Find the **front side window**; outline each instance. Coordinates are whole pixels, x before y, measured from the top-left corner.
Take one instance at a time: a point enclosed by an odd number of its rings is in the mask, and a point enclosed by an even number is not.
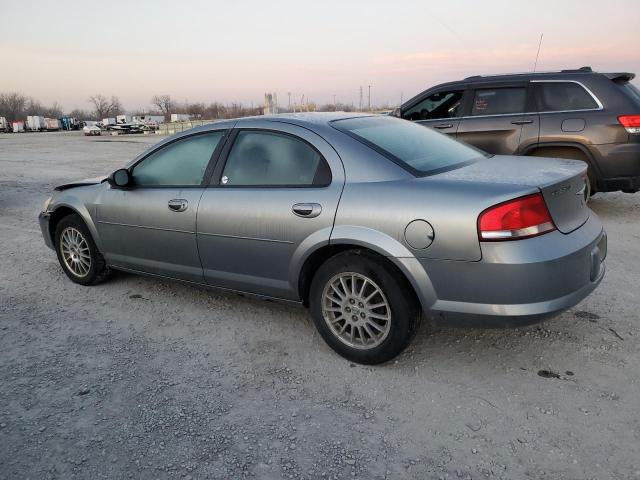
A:
[[[236,186],[299,186],[326,185],[331,182],[327,164],[320,154],[306,142],[289,135],[268,132],[247,130],[239,132],[230,153],[222,174],[221,183],[225,185]]]
[[[536,90],[536,98],[538,109],[541,112],[593,109],[598,108],[598,105],[591,95],[579,84],[571,82],[538,82]]]
[[[437,132],[427,127],[411,122],[391,117],[371,116],[332,121],[332,125],[339,130],[350,135],[365,144],[373,148],[416,175],[432,174],[454,168],[468,162],[482,158],[486,154],[476,149],[457,141],[446,135]]]
[[[197,186],[201,184],[208,164],[216,147],[224,135],[223,131],[196,135],[170,144],[153,153],[135,166],[132,172],[135,186]]]
[[[516,114],[525,112],[526,92],[526,88],[522,87],[506,87],[504,88],[478,89],[474,94],[474,98],[472,106],[471,115],[476,116],[485,115]]]
[[[419,120],[425,120],[447,118],[451,118],[459,116],[459,112],[463,91],[451,91],[447,92],[439,92],[431,95],[418,103],[403,113],[403,118],[414,121]]]

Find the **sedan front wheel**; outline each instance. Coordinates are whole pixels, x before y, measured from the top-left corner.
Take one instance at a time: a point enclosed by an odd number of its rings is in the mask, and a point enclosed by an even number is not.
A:
[[[55,246],[59,262],[65,273],[73,282],[83,285],[93,285],[99,283],[107,278],[110,272],[103,257],[98,250],[89,231],[81,217],[76,214],[63,217],[56,226],[55,239]]]

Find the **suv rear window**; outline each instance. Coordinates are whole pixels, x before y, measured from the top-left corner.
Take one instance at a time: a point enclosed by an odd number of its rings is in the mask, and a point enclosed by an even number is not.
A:
[[[476,90],[472,107],[471,115],[477,116],[484,115],[511,114],[525,112],[526,93],[526,89],[522,87],[508,87],[502,88],[480,89]]]
[[[331,121],[334,127],[379,152],[415,175],[420,176],[437,173],[455,168],[483,157],[485,153],[457,141],[444,134],[439,133],[427,127],[408,121],[386,116],[370,116]]]
[[[634,85],[628,82],[623,83],[619,84],[622,89],[631,97],[638,103],[640,103],[640,90]]]
[[[572,82],[536,82],[537,86],[536,91],[536,99],[539,112],[543,112],[592,109],[598,108],[598,104],[590,94],[579,84]]]

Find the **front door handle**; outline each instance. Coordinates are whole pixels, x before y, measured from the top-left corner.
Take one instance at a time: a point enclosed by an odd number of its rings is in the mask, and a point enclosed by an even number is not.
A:
[[[177,212],[181,212],[185,211],[188,207],[188,201],[185,199],[173,199],[168,202],[168,208],[172,211]]]
[[[296,215],[301,217],[310,218],[316,217],[321,214],[322,209],[321,205],[316,203],[299,203],[292,206],[292,212]]]
[[[434,128],[439,129],[453,128],[453,124],[441,124],[437,125],[434,125]]]
[[[517,120],[510,122],[515,125],[520,125],[529,124],[533,123],[533,120],[529,119],[530,120]]]

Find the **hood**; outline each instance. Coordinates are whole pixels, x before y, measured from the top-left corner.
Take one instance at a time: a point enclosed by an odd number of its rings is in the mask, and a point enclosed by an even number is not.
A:
[[[104,175],[99,177],[92,178],[71,182],[64,184],[56,186],[53,190],[61,191],[76,187],[83,186],[99,184],[106,180],[108,176]]]

